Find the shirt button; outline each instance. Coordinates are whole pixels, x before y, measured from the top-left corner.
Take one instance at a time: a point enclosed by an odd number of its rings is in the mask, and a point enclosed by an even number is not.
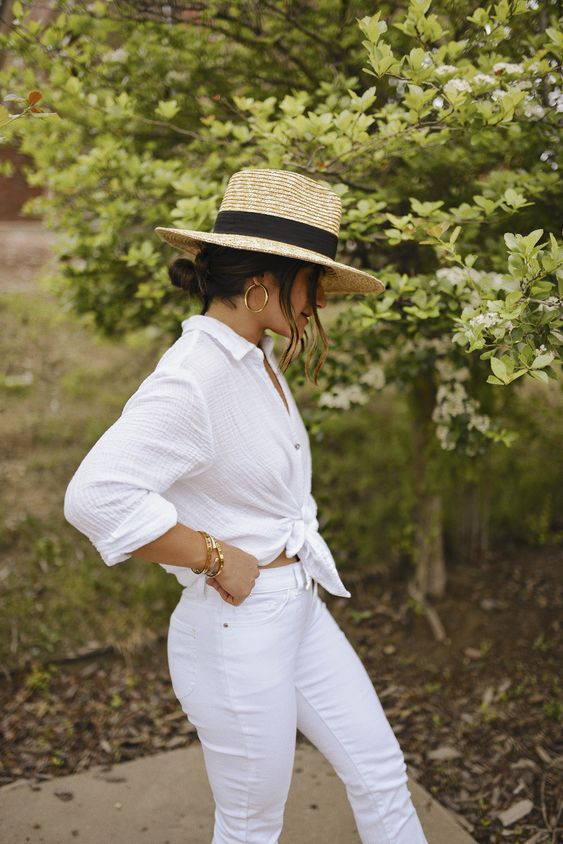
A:
[[[300,447],[300,443],[298,442],[294,444],[295,449],[299,449]]]

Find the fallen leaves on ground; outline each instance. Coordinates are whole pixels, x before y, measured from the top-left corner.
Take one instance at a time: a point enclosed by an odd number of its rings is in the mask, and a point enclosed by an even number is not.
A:
[[[560,561],[555,551],[529,551],[529,559],[498,556],[473,571],[452,570],[446,598],[435,604],[449,636],[445,642],[435,642],[425,619],[415,613],[403,587],[356,573],[351,601],[322,596],[365,664],[404,753],[409,774],[455,814],[479,844],[554,844],[561,836],[561,786],[563,770],[563,745],[561,735],[560,652],[561,589],[556,577]],[[0,785],[22,778],[35,782],[85,770],[95,764],[112,764],[184,746],[198,739],[173,694],[168,673],[165,634],[137,654],[104,654],[41,666],[6,677],[0,685],[2,751]],[[61,800],[72,799],[62,787],[58,795]]]

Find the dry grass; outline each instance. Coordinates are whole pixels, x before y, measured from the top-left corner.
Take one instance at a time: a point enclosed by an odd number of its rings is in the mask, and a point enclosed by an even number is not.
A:
[[[121,647],[133,647],[153,637],[160,626],[165,629],[170,605],[180,587],[160,569],[135,560],[113,569],[107,569],[89,542],[63,519],[63,495],[74,470],[93,443],[118,416],[125,401],[153,367],[161,352],[157,341],[149,339],[146,332],[136,332],[117,344],[94,338],[86,326],[71,319],[47,292],[27,284],[2,286],[0,350],[1,355],[0,388],[3,410],[0,416],[0,450],[4,477],[0,490],[0,662],[10,668],[32,659],[66,654],[118,641]]]

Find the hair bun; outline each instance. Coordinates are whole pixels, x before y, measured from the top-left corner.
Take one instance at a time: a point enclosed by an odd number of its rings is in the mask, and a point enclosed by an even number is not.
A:
[[[197,275],[196,268],[193,262],[186,258],[178,258],[171,263],[168,267],[168,272],[171,283],[176,286],[187,291],[191,295],[199,294],[200,290],[200,286]]]

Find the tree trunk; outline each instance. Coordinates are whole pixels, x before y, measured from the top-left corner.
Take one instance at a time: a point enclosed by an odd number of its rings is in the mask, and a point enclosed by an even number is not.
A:
[[[440,493],[426,493],[421,495],[418,501],[415,522],[415,547],[414,558],[416,567],[415,572],[415,585],[422,595],[441,597],[445,594],[446,578],[445,560],[443,543],[442,499]]]
[[[445,593],[446,577],[443,530],[442,496],[433,471],[432,458],[435,453],[437,445],[433,429],[432,412],[435,402],[433,381],[430,374],[417,378],[412,386],[409,395],[412,424],[412,453],[416,502],[415,515],[415,541],[414,554],[415,572],[413,590],[423,596],[441,597]]]
[[[487,480],[487,475],[484,471],[479,478],[467,480],[461,484],[459,496],[455,509],[455,518],[452,530],[452,552],[457,562],[473,565],[488,557],[489,547],[490,506],[490,485]]]

